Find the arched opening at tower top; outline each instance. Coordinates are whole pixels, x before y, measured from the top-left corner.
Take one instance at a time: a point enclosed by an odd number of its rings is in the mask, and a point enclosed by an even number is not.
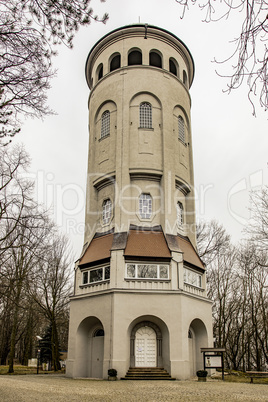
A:
[[[117,55],[113,56],[110,62],[110,72],[111,72],[119,68],[120,68],[121,64],[121,55],[119,54],[115,54]]]
[[[157,68],[162,68],[162,58],[159,53],[152,51],[151,53],[150,51],[149,58],[149,64],[152,66],[159,67]]]
[[[134,50],[130,52],[128,56],[128,65],[142,65],[142,53],[138,50]]]

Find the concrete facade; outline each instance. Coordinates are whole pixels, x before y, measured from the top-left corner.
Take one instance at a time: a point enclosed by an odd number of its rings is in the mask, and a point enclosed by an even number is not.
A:
[[[107,378],[107,369],[115,368],[120,378],[125,375],[129,367],[164,367],[174,378],[183,379],[191,377],[202,365],[201,347],[212,346],[212,327],[211,304],[206,295],[205,268],[196,251],[194,184],[189,89],[194,77],[194,65],[192,57],[186,46],[174,35],[162,29],[146,25],[134,25],[116,29],[98,41],[89,53],[86,65],[86,79],[90,89],[89,102],[89,147],[86,213],[85,218],[85,243],[81,257],[76,265],[74,294],[71,299],[70,325],[67,375],[73,377],[88,377]]]

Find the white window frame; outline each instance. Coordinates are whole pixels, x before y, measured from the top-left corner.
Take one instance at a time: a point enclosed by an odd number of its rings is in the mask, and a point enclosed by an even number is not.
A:
[[[184,223],[184,209],[183,205],[179,200],[176,205],[177,226],[182,227]]]
[[[180,114],[178,117],[178,136],[179,140],[183,142],[185,145],[185,123],[184,119]]]
[[[104,200],[102,204],[102,221],[103,225],[106,225],[110,223],[112,216],[112,202],[110,198],[108,198]]]
[[[141,219],[151,219],[152,215],[153,207],[153,200],[152,196],[148,193],[141,193],[139,197],[139,215]]]
[[[92,285],[95,284],[103,282],[110,281],[110,275],[109,276],[109,278],[105,278],[105,272],[106,268],[109,268],[109,274],[110,274],[110,265],[106,265],[104,266],[100,266],[92,268],[87,270],[83,270],[82,273],[82,286]],[[102,269],[102,279],[97,281],[90,281],[90,272],[91,272]],[[87,274],[87,280],[88,281],[84,282],[84,278]]]
[[[183,273],[184,283],[188,285],[202,289],[202,274],[189,268],[184,266],[183,271],[184,269]]]
[[[128,262],[130,263],[126,263],[125,272],[125,279],[130,280],[136,280],[153,281],[151,280],[158,281],[166,281],[170,280],[169,275],[169,265],[164,263],[163,264],[143,263],[132,263]],[[143,277],[139,276],[138,272],[139,270],[139,266],[146,266],[144,265],[152,266],[156,266],[157,268],[157,273],[156,278],[147,277]],[[161,278],[160,275],[160,267],[164,266],[167,270],[167,278]],[[135,275],[133,276],[128,276],[128,266],[130,266],[130,265],[135,267]]]
[[[100,137],[101,139],[106,137],[110,135],[110,112],[111,111],[107,110],[103,112],[101,118],[101,135]]]
[[[142,102],[139,107],[139,114],[140,128],[151,129],[152,129],[152,105],[148,102]]]

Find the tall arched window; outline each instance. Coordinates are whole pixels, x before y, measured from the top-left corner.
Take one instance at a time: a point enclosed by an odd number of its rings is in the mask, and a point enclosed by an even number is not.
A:
[[[102,218],[103,224],[108,224],[110,221],[112,214],[112,203],[110,199],[105,199],[102,206]]]
[[[110,135],[110,113],[107,109],[102,115],[101,120],[101,138],[103,138]]]
[[[179,200],[177,203],[177,222],[178,226],[182,226],[184,222],[184,218],[183,207],[182,203]]]
[[[118,54],[116,55],[111,59],[110,66],[110,72],[111,72],[119,68],[120,68],[121,62],[121,56],[122,55]]]
[[[157,68],[162,68],[162,59],[160,55],[160,54],[157,53],[152,51],[151,53],[150,51],[149,58],[149,64],[152,66],[159,67]]]
[[[139,108],[140,118],[140,128],[152,128],[152,107],[150,103],[148,102],[144,102],[142,103],[141,103]]]
[[[142,63],[142,53],[138,50],[134,50],[130,52],[128,56],[128,65],[141,65]]]
[[[178,134],[179,140],[181,140],[184,144],[185,142],[185,125],[184,120],[182,116],[178,116]]]
[[[148,194],[142,193],[139,198],[139,214],[142,219],[150,219],[152,214],[152,198],[150,194]]]

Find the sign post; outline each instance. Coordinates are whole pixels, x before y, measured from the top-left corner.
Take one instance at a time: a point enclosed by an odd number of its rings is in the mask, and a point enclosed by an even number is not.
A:
[[[203,353],[203,360],[204,370],[214,368],[221,368],[222,372],[222,380],[224,380],[224,355],[225,349],[223,348],[201,348],[201,352]]]

